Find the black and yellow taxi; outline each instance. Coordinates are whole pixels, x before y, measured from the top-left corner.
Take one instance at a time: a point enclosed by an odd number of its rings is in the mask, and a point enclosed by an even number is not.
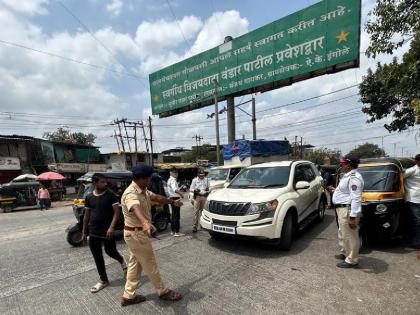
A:
[[[365,242],[386,242],[400,237],[404,234],[405,217],[407,212],[404,200],[404,194],[405,196],[403,177],[405,169],[414,165],[414,161],[409,159],[376,158],[374,159],[362,159],[358,169],[364,180],[364,190],[362,196],[362,216],[360,225],[361,231],[361,235]]]

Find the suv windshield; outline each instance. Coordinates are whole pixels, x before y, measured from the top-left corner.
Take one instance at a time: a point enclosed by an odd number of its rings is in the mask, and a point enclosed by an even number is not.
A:
[[[208,176],[208,179],[211,180],[226,180],[229,170],[230,169],[210,169]]]
[[[388,165],[382,166],[361,167],[357,169],[362,176],[364,181],[364,191],[379,192],[395,192],[399,191],[400,187],[399,172],[398,168],[394,165]]]
[[[236,176],[229,186],[229,188],[261,188],[278,187],[282,187],[287,185],[289,180],[290,166],[280,166],[278,167],[266,167],[252,168],[246,169]]]

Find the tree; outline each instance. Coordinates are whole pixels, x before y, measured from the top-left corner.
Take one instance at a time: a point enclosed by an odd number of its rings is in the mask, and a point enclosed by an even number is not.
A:
[[[367,158],[384,157],[385,155],[385,151],[378,146],[378,145],[370,143],[366,143],[360,145],[354,149],[349,152],[349,154],[355,155],[359,158]]]
[[[56,131],[52,132],[45,132],[43,135],[44,138],[50,141],[61,142],[75,143],[78,144],[91,145],[95,143],[96,137],[94,134],[90,133],[86,134],[81,132],[72,133],[67,129],[59,127]]]
[[[307,155],[306,159],[307,159],[316,164],[317,164],[321,165],[326,163],[324,163],[325,158],[329,158],[331,164],[337,164],[341,156],[341,151],[336,149],[332,150],[324,147],[320,147],[322,148],[315,149],[309,152]]]
[[[381,53],[392,54],[395,50],[411,40],[410,47],[400,62],[396,57],[390,64],[383,64],[379,63],[375,71],[369,69],[360,86],[361,101],[367,105],[361,110],[370,116],[368,122],[373,122],[392,115],[394,121],[383,126],[389,131],[403,131],[416,123],[416,112],[420,113],[420,65],[418,61],[420,57],[420,0],[378,0],[376,6],[368,15],[374,18],[366,24],[366,29],[372,41],[366,52],[367,56],[374,57]]]

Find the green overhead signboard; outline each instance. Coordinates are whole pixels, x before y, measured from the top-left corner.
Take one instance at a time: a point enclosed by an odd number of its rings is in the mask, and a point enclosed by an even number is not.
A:
[[[153,114],[159,114],[161,118],[213,104],[215,92],[220,102],[228,96],[237,96],[257,92],[263,92],[313,77],[359,66],[360,26],[361,0],[325,0],[320,2],[223,44],[158,71],[149,75],[152,110]]]

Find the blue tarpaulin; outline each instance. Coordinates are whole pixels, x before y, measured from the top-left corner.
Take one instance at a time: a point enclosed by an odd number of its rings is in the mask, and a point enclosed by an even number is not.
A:
[[[223,145],[223,154],[224,160],[231,160],[234,156],[238,156],[241,161],[242,161],[248,157],[254,156],[256,157],[278,155],[287,155],[289,152],[289,142],[284,140],[280,141],[280,140],[267,141],[261,140],[249,141],[251,140],[238,140],[231,143]]]

